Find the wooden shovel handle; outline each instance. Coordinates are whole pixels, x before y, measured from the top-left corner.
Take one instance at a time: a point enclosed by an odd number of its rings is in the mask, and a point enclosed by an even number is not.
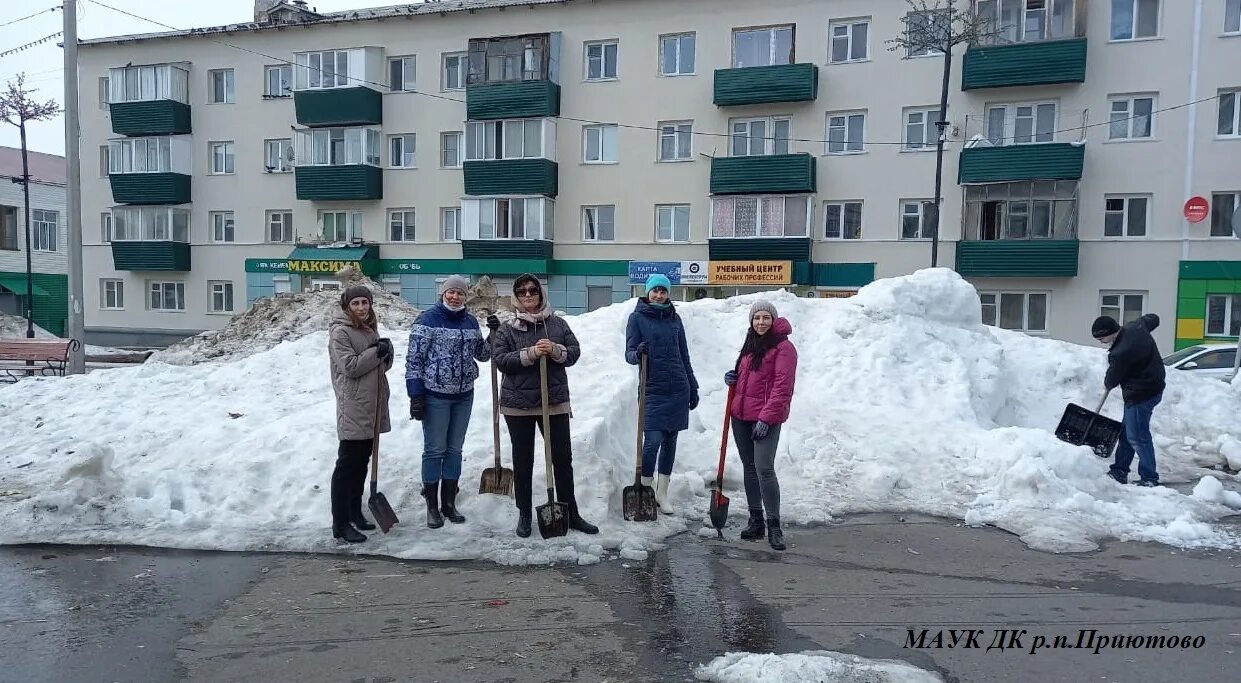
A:
[[[731,414],[731,405],[733,401],[735,393],[735,385],[728,388],[725,408],[723,422],[719,460],[717,474],[717,490],[722,489],[722,483],[725,465]]]
[[[638,394],[637,426],[636,449],[636,478],[640,478],[642,465],[643,436],[645,397],[645,390],[648,370],[646,354],[639,354],[640,362],[640,370]]]

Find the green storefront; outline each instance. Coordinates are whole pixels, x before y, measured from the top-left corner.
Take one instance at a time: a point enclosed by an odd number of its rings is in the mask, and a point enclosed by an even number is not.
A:
[[[1182,261],[1179,267],[1175,348],[1180,349],[1201,343],[1236,341],[1241,330],[1241,261]]]
[[[58,274],[33,273],[32,278],[34,301],[33,323],[57,336],[64,336],[68,309],[68,298],[67,275]],[[11,293],[18,301],[20,310],[15,313],[24,317],[24,301],[28,291],[26,273],[0,272],[0,291]]]

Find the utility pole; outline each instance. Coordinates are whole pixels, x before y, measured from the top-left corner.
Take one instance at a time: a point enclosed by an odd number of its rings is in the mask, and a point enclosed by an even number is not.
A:
[[[35,338],[33,319],[34,310],[32,254],[34,247],[31,232],[30,201],[29,183],[30,179],[28,164],[27,146],[25,120],[23,118],[19,124],[23,173],[22,178],[24,210],[25,236],[26,278],[27,283],[26,302],[27,338]]]
[[[73,374],[85,373],[84,321],[82,247],[82,226],[80,172],[80,135],[78,97],[78,43],[76,22],[77,0],[64,0],[62,7],[64,43],[65,125],[65,148],[67,179],[67,279],[69,298],[67,336],[80,344],[71,348],[67,370]]]
[[[952,50],[950,45],[943,53],[943,60],[944,64],[938,118],[936,122],[937,132],[936,162],[934,198],[934,220],[932,224],[932,237],[931,268],[937,267],[941,219],[943,158],[946,133],[948,125],[947,115],[949,88],[951,75]],[[953,12],[952,1],[949,0],[948,11]]]

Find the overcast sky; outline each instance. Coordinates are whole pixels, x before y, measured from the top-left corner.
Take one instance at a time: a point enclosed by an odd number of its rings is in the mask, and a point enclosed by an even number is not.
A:
[[[107,4],[180,29],[228,24],[253,20],[253,0],[101,0]],[[63,105],[63,51],[57,44],[63,39],[59,37],[17,53],[0,57],[0,79],[7,82],[22,71],[27,75],[27,87],[38,89],[34,96],[42,101],[50,98]],[[124,15],[96,4],[90,0],[78,0],[78,32],[81,39],[168,30],[155,24]],[[0,28],[0,53],[62,30],[62,17],[59,11],[46,13]],[[64,154],[64,123],[62,117],[49,121],[29,124],[28,145],[31,150],[59,154]],[[60,4],[58,0],[0,1],[0,25]],[[419,0],[310,0],[309,5],[324,12],[410,3]],[[0,145],[20,147],[20,137],[16,127],[0,122]]]

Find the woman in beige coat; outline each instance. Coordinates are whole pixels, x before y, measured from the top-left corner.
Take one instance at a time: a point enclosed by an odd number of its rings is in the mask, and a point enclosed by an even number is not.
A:
[[[373,309],[373,295],[365,286],[351,286],[343,292],[340,300],[341,310],[334,315],[329,327],[329,353],[332,382],[336,399],[336,418],[339,443],[337,459],[331,482],[331,502],[333,537],[352,543],[364,542],[367,537],[357,530],[370,530],[376,527],[362,516],[362,499],[369,460],[377,433],[387,433],[391,428],[388,409],[389,391],[385,373],[393,364],[393,348],[389,339],[379,337],[377,317]]]

